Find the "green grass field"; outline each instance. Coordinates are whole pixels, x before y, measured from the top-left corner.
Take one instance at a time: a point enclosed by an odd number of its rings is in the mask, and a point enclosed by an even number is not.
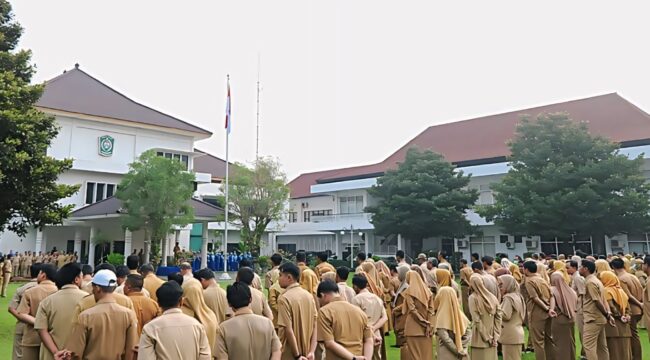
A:
[[[8,288],[8,296],[5,298],[0,298],[0,323],[0,359],[10,359],[12,349],[15,320],[6,310],[9,302],[15,291],[20,285],[12,282]],[[395,336],[391,333],[386,339],[388,360],[396,360],[400,358],[400,354],[399,349],[389,346],[395,344]],[[650,358],[650,343],[648,339],[647,331],[644,328],[640,333],[644,354],[644,358]],[[534,360],[534,353],[525,353],[521,358],[525,360]],[[577,351],[579,352],[581,346],[576,332]],[[228,286],[224,283],[222,287]]]

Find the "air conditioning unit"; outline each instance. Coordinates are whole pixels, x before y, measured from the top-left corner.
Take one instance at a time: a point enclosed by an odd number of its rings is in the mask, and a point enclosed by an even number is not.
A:
[[[624,248],[624,244],[622,240],[611,240],[611,247],[617,249],[622,249]]]
[[[526,239],[525,242],[525,244],[528,249],[532,249],[537,248],[537,241],[535,240],[530,239]]]
[[[468,248],[468,240],[464,239],[458,239],[457,242],[457,247],[462,249],[464,248]]]
[[[507,240],[505,244],[507,248],[508,249],[515,249],[515,245],[514,241],[512,241],[508,240],[508,242]]]

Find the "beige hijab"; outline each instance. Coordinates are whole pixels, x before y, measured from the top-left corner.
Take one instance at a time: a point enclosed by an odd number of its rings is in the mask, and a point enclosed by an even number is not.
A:
[[[523,297],[520,292],[520,287],[518,281],[511,275],[505,275],[499,276],[498,280],[502,283],[502,287],[505,291],[505,294],[502,299],[502,303],[510,302],[515,311],[520,318],[522,322],[524,321],[526,312],[526,306]]]
[[[438,268],[437,270],[436,268],[436,277],[438,284],[439,287],[448,286],[452,287],[452,279],[451,274],[449,270],[443,269]]]
[[[398,298],[400,294],[404,292],[408,287],[408,283],[406,281],[406,275],[410,269],[408,265],[401,265],[397,267],[398,279],[399,279],[401,283],[395,294],[395,296],[392,305],[395,306]]]
[[[620,280],[618,278],[613,272],[609,271],[603,271],[600,275],[601,281],[606,291],[605,295],[605,299],[608,300],[612,299],[621,309],[621,313],[624,314],[629,304],[629,297],[622,288],[620,284]]]
[[[382,259],[374,264],[379,274],[382,275],[387,276],[389,279],[391,276],[390,271],[388,267],[384,262]]]
[[[521,273],[518,265],[516,264],[511,264],[509,268],[510,271],[513,278],[516,280],[518,284],[522,284],[523,279],[523,275]]]
[[[336,283],[336,273],[334,272],[329,271],[327,272],[322,274],[321,277],[321,281],[330,280]]]
[[[577,302],[578,300],[576,292],[565,282],[562,272],[554,272],[551,276],[552,293],[558,308],[560,309],[561,313],[571,319],[575,318]]]
[[[603,259],[599,259],[595,261],[596,270],[596,274],[599,279],[600,279],[600,274],[605,271],[609,271],[611,272],[612,270],[607,260]]]
[[[496,296],[486,289],[482,276],[475,274],[470,279],[470,287],[476,307],[480,315],[489,314],[493,315],[496,313],[498,305],[498,300]]]
[[[411,270],[406,275],[406,281],[409,286],[403,293],[412,297],[422,303],[423,305],[428,306],[432,294],[424,282],[421,276],[415,271]]]
[[[376,269],[375,268],[374,263],[369,262],[365,262],[361,264],[362,270],[361,274],[365,276],[368,281],[369,290],[374,294],[380,297],[383,297],[383,292]]]
[[[461,281],[465,283],[468,287],[470,280],[470,279],[473,273],[473,271],[470,266],[466,266],[460,270],[460,275]]]
[[[469,321],[463,312],[461,311],[455,291],[449,287],[442,287],[439,291],[434,300],[434,311],[436,315],[435,329],[444,329],[452,331],[454,334],[454,340],[458,351],[463,351],[462,341],[462,337],[465,333],[469,325]]]
[[[183,282],[183,293],[184,299],[182,309],[184,313],[197,319],[205,328],[208,339],[211,349],[213,349],[216,342],[218,327],[218,321],[215,314],[206,304],[203,295],[203,290],[201,284],[197,281]]]
[[[553,273],[560,273],[562,276],[567,285],[571,283],[571,278],[566,268],[566,263],[562,261],[555,261],[553,267]]]

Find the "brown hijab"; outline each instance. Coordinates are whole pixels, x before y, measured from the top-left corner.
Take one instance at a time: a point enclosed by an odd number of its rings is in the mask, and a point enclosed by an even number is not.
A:
[[[383,295],[383,291],[380,284],[374,264],[369,262],[364,262],[361,266],[362,268],[361,275],[365,276],[368,281],[369,290],[374,294],[381,298]]]
[[[458,351],[463,351],[462,341],[462,337],[465,333],[469,325],[469,321],[463,312],[461,311],[455,291],[449,287],[442,286],[434,300],[434,311],[436,315],[435,329],[444,329],[452,331],[454,334],[454,341]]]
[[[438,282],[438,286],[440,287],[447,286],[452,286],[452,279],[451,274],[449,270],[443,269],[438,268],[437,270],[436,268],[436,277]]]
[[[526,311],[526,306],[523,297],[520,292],[520,287],[518,281],[511,275],[506,274],[499,277],[498,281],[502,283],[502,287],[505,292],[502,299],[502,303],[510,302],[515,311],[520,318],[522,322],[524,322]]]
[[[431,291],[429,290],[421,276],[415,271],[411,270],[406,275],[406,281],[409,286],[403,293],[406,294],[416,299],[424,305],[427,306],[432,295]]]
[[[518,265],[516,264],[511,264],[509,268],[510,271],[513,278],[516,280],[518,284],[522,284],[523,279],[523,275],[521,273]]]
[[[560,272],[556,270],[551,276],[552,293],[556,303],[561,312],[570,319],[574,319],[575,318],[577,302],[578,300],[576,292],[570,287],[568,285],[564,279],[564,275]]]
[[[473,273],[473,271],[470,266],[464,266],[460,271],[461,285],[463,281],[465,286],[466,285],[469,286],[470,279]]]
[[[486,314],[487,313],[493,315],[496,313],[498,305],[498,300],[496,296],[486,289],[482,276],[475,274],[470,279],[470,289],[472,290],[473,300],[480,315]]]

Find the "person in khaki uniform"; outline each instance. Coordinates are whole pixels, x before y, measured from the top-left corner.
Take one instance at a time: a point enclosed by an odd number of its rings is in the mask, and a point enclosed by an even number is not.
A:
[[[555,347],[551,335],[552,320],[549,315],[551,293],[550,284],[537,272],[541,270],[539,264],[534,261],[526,261],[524,264],[525,285],[528,296],[526,307],[528,311],[528,326],[531,340],[535,353],[536,360],[543,360],[555,353]]]
[[[225,321],[230,315],[231,311],[227,304],[226,293],[217,283],[214,277],[214,272],[207,268],[194,272],[194,276],[201,284],[203,289],[203,293],[206,304],[215,314],[219,323]]]
[[[206,329],[206,333],[212,354],[216,354],[216,339],[219,330],[217,318],[213,311],[206,305],[203,295],[203,289],[199,281],[192,279],[192,281],[182,284],[182,288],[184,292],[184,300],[181,309],[183,313],[198,320]]]
[[[138,359],[187,359],[208,360],[213,359],[205,328],[198,320],[184,314],[181,309],[183,302],[183,289],[174,281],[169,281],[161,285],[157,291],[158,304],[163,311],[162,315],[152,320],[143,327],[138,349]]]
[[[594,262],[584,259],[581,263],[580,273],[585,279],[585,294],[583,298],[583,313],[584,319],[583,344],[585,351],[587,360],[609,359],[609,353],[606,340],[606,328],[608,321],[613,327],[615,323],[604,296],[605,291],[602,282],[595,276],[596,268]]]
[[[516,360],[521,359],[522,346],[524,345],[524,333],[523,324],[526,312],[526,306],[525,301],[520,292],[520,287],[516,279],[510,275],[503,275],[498,278],[499,286],[502,296],[502,301],[501,305],[502,311],[502,330],[499,342],[502,346],[503,360]]]
[[[404,300],[404,305],[401,309],[402,314],[405,316],[404,335],[406,339],[405,345],[401,351],[413,359],[428,359],[433,357],[433,340],[435,319],[434,315],[433,304],[434,297],[421,275],[415,270],[411,270],[406,275],[406,281],[410,286],[403,292]],[[416,269],[419,267],[412,267],[412,269]]]
[[[579,265],[581,258],[577,256],[573,256],[567,264],[567,271],[572,278],[571,287],[576,293],[577,297],[576,316],[575,322],[578,329],[578,333],[581,345],[583,342],[584,317],[583,312],[583,298],[586,291],[585,284],[585,279],[579,274]],[[586,357],[584,346],[581,346],[580,357]]]
[[[124,290],[125,294],[132,300],[137,320],[138,331],[138,335],[140,335],[144,326],[160,314],[160,310],[157,303],[148,297],[144,296],[143,291],[142,293],[143,280],[142,276],[137,274],[129,274],[125,283]]]
[[[7,258],[11,259],[11,263],[12,275],[15,277],[20,276],[21,268],[22,257],[19,252],[16,252],[16,254]]]
[[[41,301],[35,318],[34,327],[39,333],[42,343],[40,350],[40,360],[53,360],[55,353],[62,349],[66,342],[70,333],[76,304],[87,294],[79,288],[81,281],[81,266],[76,263],[69,263],[60,268],[56,275],[56,285],[60,290],[52,294]]]
[[[279,276],[279,267],[282,262],[282,256],[276,253],[271,256],[270,260],[272,264],[272,268],[265,274],[265,286],[268,290],[276,282]]]
[[[469,325],[469,321],[460,308],[460,304],[454,290],[449,287],[441,287],[434,300],[435,323],[433,326],[436,332],[437,344],[436,348],[438,360],[452,360],[467,359],[468,353],[468,346],[471,339],[471,329]]]
[[[38,285],[37,279],[40,269],[41,264],[33,264],[30,270],[31,280],[16,290],[8,307],[8,312],[15,317],[17,321],[15,326],[12,356],[12,360],[22,359],[22,338],[26,324],[19,320],[17,309],[25,292],[30,289]]]
[[[349,276],[349,271],[348,267],[343,266],[336,269],[336,281],[339,288],[339,293],[346,301],[351,302],[356,295],[355,291],[347,285],[347,281]]]
[[[29,276],[30,268],[33,262],[33,257],[31,251],[28,251],[26,255],[24,260],[23,265],[21,272],[21,277],[26,278],[30,277]]]
[[[554,360],[574,360],[576,352],[575,349],[575,328],[576,306],[578,298],[576,292],[566,283],[565,276],[562,272],[553,272],[550,277],[552,294],[549,313],[552,319],[552,335],[554,340],[556,352],[552,355]]]
[[[281,343],[274,329],[273,323],[267,318],[254,314],[250,307],[252,297],[251,292],[252,288],[247,284],[240,282],[236,282],[227,287],[227,296],[228,302],[234,312],[234,316],[221,324],[217,342],[216,359],[234,359],[249,360],[266,359],[279,360],[281,356]]]
[[[615,322],[615,326],[606,326],[606,332],[607,346],[611,356],[619,360],[632,360],[632,349],[631,340],[632,336],[629,324],[631,320],[629,302],[629,298],[620,285],[618,277],[612,271],[602,271],[599,275],[605,291],[604,295]]]
[[[313,270],[309,268],[306,264],[306,254],[303,252],[298,252],[296,255],[296,260],[298,267],[300,270],[300,286],[314,296],[314,301],[316,301],[316,293],[319,281],[319,278]]]
[[[366,315],[360,308],[345,301],[338,292],[338,287],[335,282],[327,280],[320,283],[317,290],[317,295],[320,302],[320,307],[318,315],[318,341],[324,344],[326,350],[325,355],[326,360],[353,359],[361,356],[365,359],[371,359],[373,355],[373,345],[380,343],[374,341],[374,336]]]
[[[396,269],[398,273],[398,278],[401,282],[400,286],[396,292],[395,299],[393,300],[392,309],[393,323],[396,340],[396,347],[401,347],[405,344],[406,340],[404,333],[406,319],[404,307],[407,305],[404,302],[404,292],[409,286],[406,280],[406,275],[410,268],[408,265],[399,265]]]
[[[144,287],[150,294],[151,298],[155,301],[157,301],[156,294],[156,290],[165,282],[156,276],[154,272],[153,266],[150,264],[143,264],[140,268],[140,272],[144,279]]]
[[[353,285],[356,295],[350,303],[360,308],[365,313],[368,318],[368,324],[374,336],[374,347],[372,359],[377,360],[382,359],[383,345],[383,327],[388,319],[383,300],[366,289],[368,282],[365,276],[361,275],[355,275],[352,280]]]
[[[647,283],[644,288],[643,295],[643,321],[646,325],[646,328],[650,323],[650,287]],[[643,261],[643,263],[641,266],[642,272],[647,276],[645,277],[650,277],[650,256],[646,256]],[[650,339],[650,331],[648,331],[648,335]]]
[[[0,276],[2,276],[2,282],[0,296],[2,297],[6,297],[7,288],[9,283],[11,279],[12,273],[14,267],[12,259],[12,255],[7,255],[4,261],[0,267]]]
[[[54,293],[58,290],[53,280],[56,275],[56,270],[53,266],[47,265],[42,265],[37,279],[38,285],[26,291],[23,296],[17,310],[19,320],[26,324],[23,335],[21,345],[24,359],[38,359],[41,340],[38,333],[34,328],[34,321],[40,303],[48,296]]]
[[[291,360],[313,356],[316,349],[317,343],[316,328],[318,315],[312,294],[303,289],[299,284],[301,273],[299,268],[294,263],[286,263],[280,266],[280,276],[278,280],[279,284],[284,291],[278,300],[278,335],[282,345],[282,360]]]
[[[125,287],[126,280],[128,275],[131,274],[140,275],[137,272],[133,273],[131,271],[126,265],[120,265],[115,268],[116,269],[115,274],[116,272],[117,281],[118,285],[113,294],[119,294],[126,295],[124,291]],[[142,295],[150,299],[150,293],[146,289],[142,288],[141,291]]]
[[[469,306],[472,317],[471,356],[471,360],[498,360],[497,347],[502,329],[502,314],[498,299],[486,287],[484,283],[484,277],[474,273],[470,279],[470,289],[472,293],[469,298]]]
[[[327,252],[320,252],[317,257],[317,263],[315,267],[314,271],[319,280],[320,279],[321,279],[323,274],[329,272],[336,272],[336,270],[333,265],[327,262],[328,256]]]
[[[251,286],[251,293],[252,297],[251,308],[254,314],[259,315],[266,317],[273,322],[273,314],[269,306],[263,293],[252,286],[252,284],[254,277],[254,273],[252,269],[248,267],[244,267],[239,269],[236,279],[240,282],[244,283]]]
[[[273,315],[273,323],[277,332],[278,326],[278,302],[280,295],[284,294],[284,289],[280,287],[278,279],[268,288],[268,303]]]
[[[115,272],[105,269],[97,272],[93,278],[93,295],[96,301],[96,305],[80,314],[76,323],[72,324],[72,329],[64,348],[55,354],[55,359],[121,359],[130,360],[135,358],[135,350],[138,340],[136,315],[133,311],[117,304],[113,296],[117,283]]]
[[[625,262],[621,259],[613,259],[610,265],[619,279],[621,287],[628,297],[630,314],[630,320],[629,325],[631,333],[632,359],[642,359],[642,349],[637,326],[643,315],[643,303],[641,302],[643,299],[643,288],[637,277],[629,273],[625,268]]]

